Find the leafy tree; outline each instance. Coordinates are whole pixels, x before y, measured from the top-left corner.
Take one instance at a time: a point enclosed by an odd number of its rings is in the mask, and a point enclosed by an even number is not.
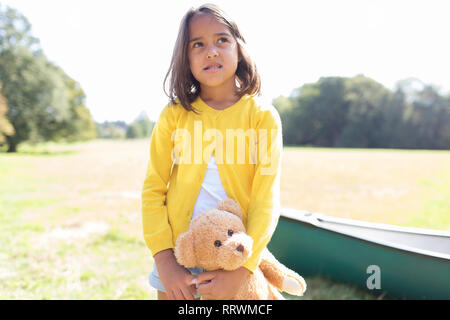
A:
[[[407,147],[407,142],[410,141],[410,138],[405,127],[404,119],[405,111],[407,107],[405,94],[400,90],[395,90],[392,94],[392,100],[388,108],[384,109],[384,122],[382,128],[383,134],[383,138],[382,145],[387,148],[403,148]]]
[[[447,97],[440,95],[438,88],[425,84],[418,79],[408,78],[397,83],[397,91],[402,93],[406,96],[405,111],[403,117],[403,130],[404,134],[403,139],[405,145],[410,148],[450,149],[450,138],[449,134],[450,130],[450,101]]]
[[[142,138],[149,137],[151,134],[153,129],[154,123],[150,121],[148,117],[145,112],[142,112],[128,127],[126,133],[126,137],[130,139],[137,138]]]
[[[64,84],[64,94],[68,102],[69,114],[64,120],[60,121],[57,129],[59,140],[75,141],[92,139],[97,137],[97,134],[95,124],[91,116],[90,112],[85,105],[85,101],[86,97],[84,92],[77,81],[71,78],[61,69],[55,66],[52,66],[61,78]]]
[[[31,35],[31,26],[26,18],[14,9],[0,7],[0,80],[3,84],[3,94],[8,102],[8,110],[7,117],[15,130],[15,135],[5,137],[9,146],[8,152],[14,152],[20,142],[27,140],[33,142],[49,140],[65,140],[85,139],[95,137],[95,129],[89,112],[84,105],[84,94],[77,83],[69,77],[58,67],[48,61],[39,46],[39,41]]]
[[[6,141],[5,136],[10,136],[14,134],[14,128],[5,116],[7,112],[8,108],[7,102],[5,98],[3,96],[1,92],[1,84],[0,86],[0,144],[2,144]]]
[[[380,84],[369,78],[360,75],[346,80],[346,85],[344,97],[343,97],[348,104],[345,127],[344,127],[335,146],[340,146],[363,147],[367,148],[382,147],[385,141],[384,135],[385,131],[384,125],[386,110],[389,106],[393,98],[390,91]]]
[[[135,123],[131,123],[127,128],[126,133],[126,138],[129,139],[134,139],[139,138],[143,136],[142,127],[137,122],[133,122]]]
[[[15,135],[7,138],[9,146],[9,151],[15,151],[17,145],[24,140],[40,141],[42,136],[47,137],[53,132],[52,127],[52,118],[58,117],[56,105],[53,103],[61,96],[55,97],[51,94],[57,91],[55,87],[58,86],[53,81],[46,65],[46,61],[41,57],[35,57],[30,51],[25,48],[17,48],[15,52],[9,51],[2,51],[0,54],[0,80],[3,84],[3,93],[8,101],[9,110],[7,116],[15,129]],[[48,119],[43,117],[48,114]]]
[[[38,39],[31,35],[31,25],[27,19],[21,13],[14,9],[7,7],[3,9],[0,3],[0,52],[5,51],[14,51],[15,48],[20,47],[28,48],[32,53],[38,55],[41,51]]]
[[[118,121],[112,122],[106,121],[102,123],[96,123],[96,129],[98,137],[104,139],[124,139],[126,136],[127,124],[123,121]]]
[[[283,98],[279,98],[273,101],[274,106],[280,111],[286,144],[314,145],[325,146],[331,146],[335,145],[346,119],[346,112],[348,108],[348,103],[344,100],[345,78],[336,77],[322,78],[316,83],[306,84],[294,91],[289,98],[290,104]]]

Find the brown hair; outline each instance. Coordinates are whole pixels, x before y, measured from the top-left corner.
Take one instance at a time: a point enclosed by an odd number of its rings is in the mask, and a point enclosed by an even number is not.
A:
[[[163,83],[164,91],[174,105],[177,101],[187,110],[197,113],[196,109],[192,107],[191,103],[197,98],[200,93],[200,84],[191,73],[188,57],[189,31],[189,23],[196,14],[203,13],[211,14],[220,22],[227,26],[238,44],[238,55],[240,59],[236,72],[237,80],[240,87],[239,92],[239,96],[243,96],[244,94],[259,95],[261,84],[260,77],[255,64],[250,58],[244,47],[246,43],[236,23],[227,16],[217,5],[211,4],[205,4],[196,9],[192,8],[185,14],[181,22],[177,39],[176,41],[170,66]],[[166,83],[170,75],[170,82],[169,93],[166,92]]]

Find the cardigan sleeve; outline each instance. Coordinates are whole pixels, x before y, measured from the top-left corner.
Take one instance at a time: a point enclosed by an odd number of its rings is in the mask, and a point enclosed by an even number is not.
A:
[[[257,269],[262,251],[268,244],[277,225],[280,213],[280,185],[281,157],[283,146],[281,121],[277,110],[273,107],[266,110],[262,111],[262,116],[257,125],[257,161],[255,169],[255,173],[252,184],[248,211],[247,224],[247,233],[253,240],[252,254],[243,266],[252,272]]]
[[[174,125],[173,112],[173,108],[168,105],[163,109],[157,122],[154,127],[150,141],[150,156],[142,191],[142,211],[143,233],[145,242],[153,256],[160,251],[174,247],[172,236],[172,229],[168,219],[168,213],[166,203],[166,197],[172,164],[172,151],[173,147],[172,136]]]

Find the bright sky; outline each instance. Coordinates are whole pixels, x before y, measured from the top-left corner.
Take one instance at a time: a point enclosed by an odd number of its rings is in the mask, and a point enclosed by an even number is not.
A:
[[[450,2],[445,0],[402,1],[326,0],[303,1],[293,0],[251,1],[247,0],[201,1],[164,0],[160,1],[140,0],[0,0],[0,3],[17,9],[26,16],[32,25],[32,34],[40,39],[42,48],[49,59],[61,67],[70,76],[80,83],[87,96],[86,103],[96,122],[119,120],[132,121],[144,110],[155,121],[168,100],[161,87],[170,61],[181,18],[189,7],[211,2],[220,5],[237,23],[245,37],[262,78],[263,97],[269,101],[280,95],[289,95],[293,89],[327,76],[352,76],[363,74],[393,89],[397,80],[413,77],[440,87],[444,93],[450,91],[450,47],[448,43]]]

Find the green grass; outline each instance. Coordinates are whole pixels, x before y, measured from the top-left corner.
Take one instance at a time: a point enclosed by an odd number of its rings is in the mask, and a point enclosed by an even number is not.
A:
[[[450,229],[450,168],[439,171],[441,172],[432,180],[428,179],[421,179],[419,182],[422,189],[421,196],[422,194],[423,204],[420,208],[418,214],[412,215],[407,224],[414,227],[423,228]]]
[[[292,300],[368,300],[395,299],[384,292],[380,294],[376,294],[360,288],[356,286],[337,282],[327,278],[318,276],[304,278],[307,284],[307,289],[303,297],[292,296],[283,292],[283,296],[287,299]]]
[[[15,153],[7,153],[0,151],[4,157],[18,157],[31,156],[38,157],[36,156],[46,157],[55,156],[68,155],[72,155],[77,153],[77,151],[73,150],[69,147],[70,148],[56,150],[51,148],[53,146],[40,145],[38,146],[32,146],[22,147]]]
[[[32,156],[47,156],[45,157],[52,156],[71,155],[77,153],[76,147],[80,145],[79,143],[65,143],[45,142],[37,143],[33,144],[25,142],[18,145],[18,155],[25,156],[25,155]]]
[[[141,240],[129,235],[118,229],[111,229],[105,234],[74,241],[51,239],[49,245],[39,245],[38,243],[49,230],[48,221],[39,222],[46,216],[40,217],[40,213],[49,211],[56,215],[68,217],[78,214],[83,208],[64,204],[68,198],[51,196],[51,191],[46,190],[47,184],[35,176],[36,168],[32,162],[23,161],[20,155],[11,156],[1,154],[0,162],[0,299],[152,299],[156,297],[144,286],[137,284],[137,276],[141,275],[145,278],[150,270],[151,262],[147,248]]]
[[[147,250],[142,242],[117,230],[111,230],[104,235],[90,237],[88,241],[83,240],[70,242],[54,240],[52,246],[44,251],[36,250],[33,243],[45,231],[41,225],[28,224],[24,226],[14,225],[9,231],[15,234],[8,239],[0,238],[2,249],[0,253],[1,259],[0,269],[4,276],[0,278],[0,299],[149,299],[154,298],[149,291],[136,284],[136,276],[148,274],[150,265]]]

